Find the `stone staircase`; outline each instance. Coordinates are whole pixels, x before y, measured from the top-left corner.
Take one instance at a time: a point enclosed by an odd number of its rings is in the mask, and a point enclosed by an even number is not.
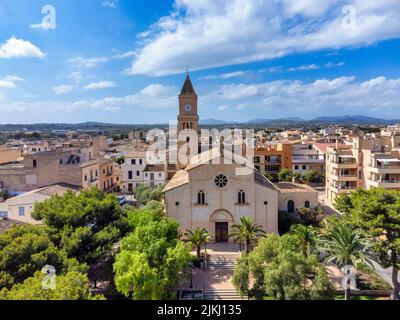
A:
[[[237,292],[234,288],[232,289],[220,289],[204,290],[203,292],[203,296],[204,300],[238,300],[247,299],[247,297],[242,298]]]
[[[213,254],[209,256],[208,267],[207,269],[211,272],[216,273],[222,274],[230,277],[232,276],[236,267],[238,254],[225,254]],[[233,286],[232,287],[224,288],[207,289],[203,290],[203,296],[204,300],[238,300],[247,299],[247,297],[242,298]]]
[[[234,272],[237,262],[237,255],[210,255],[208,265],[208,269],[213,270],[230,271]]]

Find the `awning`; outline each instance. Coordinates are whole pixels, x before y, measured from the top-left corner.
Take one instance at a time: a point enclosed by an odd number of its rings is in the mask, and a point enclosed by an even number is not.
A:
[[[353,155],[339,155],[340,158],[354,158]]]
[[[377,161],[382,162],[400,162],[400,159],[390,158],[386,158],[388,159],[377,159]]]

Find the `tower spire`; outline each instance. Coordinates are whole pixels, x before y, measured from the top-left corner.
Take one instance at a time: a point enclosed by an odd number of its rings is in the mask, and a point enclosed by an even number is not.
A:
[[[189,71],[188,69],[184,69],[186,70],[186,78],[181,91],[180,95],[197,95],[195,91],[192,83],[190,78]]]

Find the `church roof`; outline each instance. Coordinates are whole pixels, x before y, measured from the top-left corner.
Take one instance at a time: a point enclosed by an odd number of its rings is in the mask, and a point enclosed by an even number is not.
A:
[[[171,190],[180,186],[188,183],[189,181],[188,176],[188,172],[185,170],[178,170],[173,177],[168,183],[165,187],[163,191],[164,192]]]
[[[188,73],[187,75],[184,84],[181,91],[180,95],[196,95],[196,93],[195,91],[189,75]]]
[[[212,160],[216,159],[221,156],[221,152],[222,152],[220,148],[216,148],[203,152],[193,157],[188,164],[185,169],[177,171],[170,181],[168,183],[162,192],[165,192],[183,185],[189,183],[189,170],[196,168],[202,165],[209,164],[213,164]],[[247,159],[242,156],[236,154],[234,155],[230,152],[226,150],[223,150],[224,156],[231,160],[229,164],[235,162],[240,165],[250,167],[254,172],[254,182],[265,187],[278,191],[278,188],[272,183],[248,162]]]

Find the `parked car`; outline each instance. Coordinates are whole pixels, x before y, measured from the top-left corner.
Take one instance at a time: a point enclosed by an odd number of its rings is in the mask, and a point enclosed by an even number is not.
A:
[[[118,197],[119,205],[121,206],[125,205],[127,201],[126,202],[126,197],[124,196],[120,196]]]

